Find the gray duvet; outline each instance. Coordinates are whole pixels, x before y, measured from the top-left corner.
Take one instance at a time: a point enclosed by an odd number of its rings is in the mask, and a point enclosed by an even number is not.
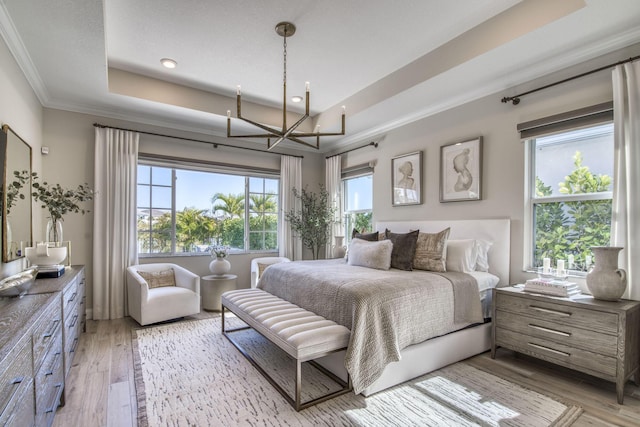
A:
[[[378,378],[388,363],[400,360],[400,351],[406,347],[483,321],[479,292],[475,278],[463,273],[434,273],[420,270],[404,271],[393,269],[386,271],[347,265],[343,259],[335,260],[303,261],[274,264],[265,270],[258,285],[261,289],[351,329],[350,340],[345,359],[345,365],[352,378],[355,393],[360,393]]]

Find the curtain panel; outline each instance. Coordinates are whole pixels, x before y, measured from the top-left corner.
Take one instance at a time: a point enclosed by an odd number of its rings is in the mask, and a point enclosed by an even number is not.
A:
[[[327,259],[334,257],[332,253],[335,237],[344,234],[342,227],[343,207],[341,189],[341,155],[329,157],[325,161],[325,187],[331,203],[335,210],[334,224],[330,228],[329,236],[325,250],[325,255]]]
[[[640,199],[637,193],[640,182],[640,60],[616,66],[612,73],[614,106],[614,175],[611,245],[623,247],[620,257],[620,267],[625,269],[627,273],[627,289],[622,298],[640,300],[640,285],[635,277],[636,273],[640,277],[640,224]]]
[[[292,210],[300,210],[300,202],[293,195],[293,189],[295,188],[300,192],[302,188],[302,159],[298,157],[288,156],[282,155],[281,160],[280,193],[281,202],[280,205],[280,215],[279,219],[280,229],[278,236],[279,255],[294,260],[302,260],[302,244],[301,239],[295,236],[288,221],[286,219],[286,214]]]
[[[95,128],[95,184],[93,242],[93,319],[100,320],[121,318],[128,315],[126,296],[126,267],[137,264],[137,238],[136,233],[137,223],[136,204],[137,164],[139,133],[107,128]]]

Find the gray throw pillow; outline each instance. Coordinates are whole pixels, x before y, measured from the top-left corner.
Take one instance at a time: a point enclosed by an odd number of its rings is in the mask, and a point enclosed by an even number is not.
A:
[[[364,234],[359,232],[355,229],[353,229],[352,232],[352,239],[357,238],[368,241],[378,241],[379,239],[379,232],[377,231],[372,233],[368,233]]]
[[[419,230],[412,231],[408,233],[400,234],[391,232],[387,229],[385,233],[387,239],[393,243],[393,248],[391,258],[391,267],[403,270],[411,271],[413,268],[413,261],[415,253],[417,241],[419,234]]]

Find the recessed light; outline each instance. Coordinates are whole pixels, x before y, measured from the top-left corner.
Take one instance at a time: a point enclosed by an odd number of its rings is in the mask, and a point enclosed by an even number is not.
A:
[[[166,68],[173,69],[177,67],[177,63],[175,60],[168,58],[164,58],[160,60],[161,64]]]
[[[291,98],[292,102],[297,103],[301,102],[304,99],[300,96],[294,96]]]

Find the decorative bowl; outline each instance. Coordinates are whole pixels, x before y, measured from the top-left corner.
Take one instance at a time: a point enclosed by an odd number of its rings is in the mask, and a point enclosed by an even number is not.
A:
[[[25,255],[31,264],[32,265],[45,266],[56,265],[61,263],[67,256],[67,247],[53,247],[47,248],[48,255],[38,255],[36,247],[26,247],[25,250]]]
[[[12,275],[0,281],[0,296],[5,297],[23,296],[32,286],[38,273],[38,267],[32,267],[22,272]]]

